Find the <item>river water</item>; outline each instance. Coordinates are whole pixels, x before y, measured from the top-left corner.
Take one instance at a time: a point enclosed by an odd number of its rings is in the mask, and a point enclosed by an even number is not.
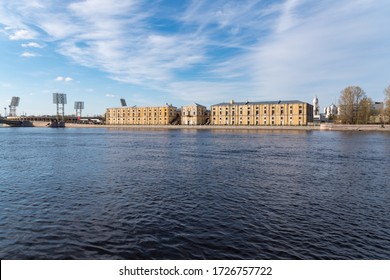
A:
[[[0,259],[390,259],[390,134],[370,132],[290,131],[179,130],[93,129],[7,128],[0,127],[0,190]]]

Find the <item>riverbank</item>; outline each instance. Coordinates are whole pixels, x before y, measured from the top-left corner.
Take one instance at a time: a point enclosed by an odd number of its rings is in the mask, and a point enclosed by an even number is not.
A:
[[[331,124],[321,124],[320,129],[320,130],[331,131],[383,131],[390,132],[390,124],[384,125],[383,126],[378,124],[374,125],[351,125]]]
[[[383,127],[380,125],[348,125],[326,124],[306,126],[225,126],[203,125],[166,125],[162,126],[156,125],[105,125],[83,124],[79,124],[67,123],[66,126],[68,128],[94,128],[137,129],[169,129],[204,130],[271,130],[290,130],[311,131],[315,130],[328,131],[385,131],[390,132],[390,125],[386,125]]]
[[[143,129],[164,130],[168,129],[175,130],[179,129],[192,130],[266,130],[301,131],[314,131],[318,130],[325,131],[373,131],[390,132],[390,125],[386,124],[383,128],[381,125],[345,125],[324,123],[320,125],[296,126],[228,126],[206,125],[135,125],[110,125],[92,124],[88,124],[66,123],[66,128],[95,128],[118,129]],[[31,123],[35,127],[49,127],[49,122],[35,121]]]

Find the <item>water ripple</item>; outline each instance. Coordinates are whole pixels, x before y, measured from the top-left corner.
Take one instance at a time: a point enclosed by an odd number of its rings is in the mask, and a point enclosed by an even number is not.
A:
[[[263,132],[242,133],[237,131],[216,132],[212,131],[127,130],[79,129],[54,130],[22,128],[13,130],[0,128],[0,140],[4,147],[0,152],[0,186],[2,193],[0,200],[0,258],[5,259],[390,259],[390,190],[387,185],[390,178],[390,134],[354,134],[335,132]]]

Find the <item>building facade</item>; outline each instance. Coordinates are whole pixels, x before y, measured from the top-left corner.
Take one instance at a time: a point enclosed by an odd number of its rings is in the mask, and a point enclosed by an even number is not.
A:
[[[206,124],[207,119],[208,115],[207,114],[207,110],[205,106],[195,103],[190,105],[181,107],[181,124],[184,125],[202,125]]]
[[[177,120],[180,116],[177,108],[171,105],[164,105],[166,106],[154,107],[129,107],[107,108],[106,111],[106,124],[111,125],[167,125],[171,124]]]
[[[255,126],[264,126],[268,125],[283,126],[293,126],[306,125],[313,122],[313,105],[303,102],[295,100],[290,101],[260,102],[234,102],[233,100],[228,103],[222,103],[211,106],[211,113],[210,120],[212,125]]]

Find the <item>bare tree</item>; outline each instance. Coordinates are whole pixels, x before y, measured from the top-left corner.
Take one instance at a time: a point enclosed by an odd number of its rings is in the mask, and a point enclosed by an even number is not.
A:
[[[387,118],[390,124],[390,85],[384,89],[385,97],[385,108],[384,113],[386,117],[387,115]]]
[[[373,102],[371,98],[367,97],[363,97],[359,103],[359,107],[357,123],[360,124],[368,124],[370,120],[370,118],[373,114]]]
[[[358,86],[349,86],[341,91],[341,95],[339,99],[340,117],[340,122],[347,124],[355,124],[359,122],[359,116],[360,106],[363,105],[361,102],[364,98],[367,98],[365,92]]]

